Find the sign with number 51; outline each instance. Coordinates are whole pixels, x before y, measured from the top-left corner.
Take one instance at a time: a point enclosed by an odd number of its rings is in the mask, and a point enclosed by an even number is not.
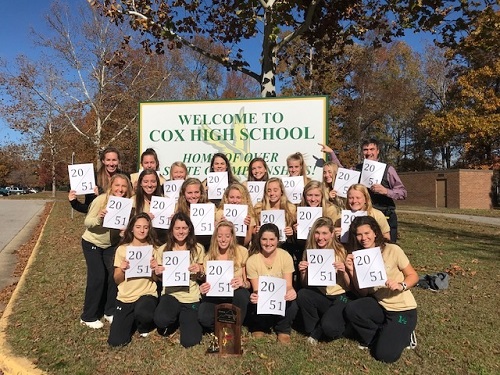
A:
[[[387,280],[387,276],[381,252],[380,247],[366,249],[353,251],[354,265],[356,272],[358,283],[360,289],[379,286],[384,286]]]

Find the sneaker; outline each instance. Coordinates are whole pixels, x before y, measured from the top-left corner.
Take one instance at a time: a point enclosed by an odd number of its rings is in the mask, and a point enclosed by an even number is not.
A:
[[[307,343],[313,346],[317,345],[318,344],[318,340],[310,336],[310,337],[307,338]]]
[[[277,337],[277,341],[283,344],[290,344],[291,342],[291,338],[290,334],[280,333],[278,333]]]
[[[360,344],[358,345],[358,349],[364,350],[368,350],[370,348],[366,345]]]
[[[252,337],[257,339],[259,338],[263,338],[265,335],[266,334],[262,331],[255,331],[253,332],[252,333]]]
[[[99,320],[97,320],[90,322],[85,321],[81,320],[80,319],[80,323],[87,326],[88,327],[94,329],[99,329],[103,327],[103,323]]]
[[[411,334],[410,338],[410,342],[406,349],[415,349],[417,346],[417,340],[415,331],[414,330]]]
[[[145,338],[149,336],[149,332],[145,332],[143,333],[139,333],[139,335],[141,338]]]
[[[113,315],[104,315],[104,319],[111,324],[113,321]]]

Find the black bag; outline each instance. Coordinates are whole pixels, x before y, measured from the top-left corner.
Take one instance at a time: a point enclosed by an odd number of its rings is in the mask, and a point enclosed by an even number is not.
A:
[[[416,286],[426,289],[430,289],[435,291],[440,290],[447,289],[449,285],[449,275],[444,272],[440,272],[435,274],[428,274],[420,277],[419,281]]]

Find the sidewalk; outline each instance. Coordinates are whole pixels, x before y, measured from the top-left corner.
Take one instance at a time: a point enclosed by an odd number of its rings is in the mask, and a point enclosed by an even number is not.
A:
[[[479,224],[483,224],[496,226],[500,226],[500,218],[479,216],[459,214],[447,213],[427,211],[419,211],[413,210],[397,209],[397,213],[404,213],[424,215],[433,216],[442,216],[455,219],[473,222]]]

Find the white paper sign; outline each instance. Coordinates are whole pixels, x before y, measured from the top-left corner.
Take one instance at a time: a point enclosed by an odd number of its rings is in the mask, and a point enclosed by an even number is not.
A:
[[[154,219],[152,220],[152,224],[154,228],[167,229],[170,227],[170,223],[171,217],[174,213],[175,207],[176,202],[174,198],[169,198],[154,196],[152,196],[150,204],[150,213],[154,215]]]
[[[360,182],[362,184],[369,188],[375,184],[381,184],[382,179],[386,168],[386,164],[380,162],[364,159],[361,175]]]
[[[252,203],[254,206],[258,203],[261,202],[264,194],[264,190],[265,182],[263,181],[247,181],[247,188],[249,192],[251,199]]]
[[[278,228],[280,237],[279,236],[279,241],[286,241],[286,236],[284,232],[284,228],[286,227],[285,210],[263,210],[260,215],[260,219],[261,225],[269,223],[275,224]]]
[[[190,204],[190,217],[192,222],[195,229],[195,235],[212,235],[214,230],[215,209],[215,205],[211,203],[199,203],[195,204]]]
[[[313,286],[327,286],[336,285],[336,271],[333,265],[335,258],[335,253],[333,249],[307,249],[308,273],[308,285]]]
[[[210,285],[210,289],[206,295],[212,297],[234,297],[234,289],[230,286],[231,281],[234,277],[234,262],[226,260],[218,261],[207,261],[206,280]]]
[[[386,271],[381,252],[380,247],[376,247],[374,248],[364,249],[355,251],[352,253],[354,258],[354,265],[356,272],[358,283],[360,289],[379,286],[384,286],[387,279]]]
[[[125,272],[125,278],[127,279],[135,277],[152,277],[152,271],[150,266],[150,262],[152,257],[153,247],[151,244],[146,246],[126,246],[126,258],[129,262],[129,268]]]
[[[76,195],[89,194],[93,194],[95,185],[95,178],[94,171],[92,162],[85,164],[78,164],[68,165],[68,169],[70,181],[70,189],[76,191]]]
[[[285,193],[289,201],[294,204],[297,204],[301,202],[303,192],[304,188],[304,176],[295,176],[293,177],[283,177],[281,178],[283,182],[285,189]]]
[[[168,198],[174,199],[176,203],[177,202],[180,192],[182,185],[184,182],[184,180],[168,180],[170,181],[165,181],[163,185],[164,192],[164,196]]]
[[[323,210],[321,207],[297,207],[297,239],[307,239],[311,228],[314,223],[318,218],[322,216]]]
[[[106,208],[107,212],[104,218],[103,223],[103,227],[115,229],[123,229],[127,227],[129,221],[133,203],[131,198],[126,198],[120,197],[110,196]]]
[[[281,278],[266,276],[259,276],[258,297],[257,310],[257,314],[267,314],[285,316],[286,303],[285,299],[286,289],[286,280]]]
[[[226,219],[234,224],[236,236],[245,237],[247,233],[247,225],[243,223],[245,219],[248,214],[248,206],[239,204],[224,204],[223,210],[223,214]]]
[[[225,190],[228,186],[228,172],[209,172],[207,176],[208,199],[222,199]]]
[[[336,177],[333,188],[337,193],[338,196],[345,198],[347,198],[347,191],[351,185],[359,183],[361,172],[354,170],[347,169],[343,168],[339,168]]]
[[[189,286],[190,277],[190,273],[188,269],[190,265],[190,251],[186,250],[177,250],[175,251],[167,251],[163,252],[163,265],[165,268],[162,274],[162,280],[163,286]]]
[[[362,216],[367,216],[367,211],[356,211],[356,212],[349,210],[342,210],[341,217],[341,236],[340,241],[343,243],[347,243],[348,239],[348,234],[350,226],[355,217]]]

